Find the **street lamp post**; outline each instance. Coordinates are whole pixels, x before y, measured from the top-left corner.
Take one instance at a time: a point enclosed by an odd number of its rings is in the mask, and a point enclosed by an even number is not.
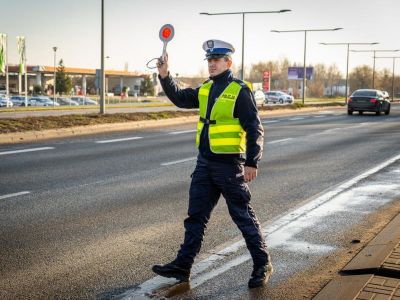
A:
[[[353,52],[373,52],[373,66],[372,83],[372,87],[374,90],[375,86],[375,65],[376,53],[379,52],[396,52],[400,51],[399,49],[394,49],[396,50],[350,50]]]
[[[6,92],[8,98],[10,96],[9,85],[9,74],[8,57],[8,39],[7,34],[5,38],[6,48],[5,57],[6,79]]]
[[[102,0],[101,3],[101,60],[100,81],[100,114],[105,114],[105,80],[104,59],[104,10],[104,0]]]
[[[395,65],[396,59],[400,58],[399,56],[395,57],[397,56],[394,56],[390,57],[374,57],[378,59],[383,59],[387,58],[385,59],[391,58],[393,60],[392,73],[392,102],[394,99],[394,93],[395,95],[394,86],[395,70]]]
[[[56,55],[57,47],[53,47],[54,55],[54,78],[53,95],[53,108],[55,107],[56,97]]]
[[[105,63],[105,72],[104,70],[105,74],[105,92],[108,106],[110,103],[108,94],[109,84],[109,77],[106,77],[106,68],[107,68],[110,57],[111,56],[107,56],[104,58],[108,60]],[[107,62],[107,66],[106,64]]]
[[[219,15],[226,15],[241,14],[242,16],[242,47],[241,68],[241,79],[244,80],[244,51],[245,25],[245,15],[248,14],[265,14],[280,13],[289,12],[292,10],[288,9],[280,9],[282,10],[274,11],[265,11],[245,12],[235,12],[219,13],[215,13],[201,12],[200,15],[206,15],[210,16]]]
[[[366,43],[348,42],[344,43],[321,43],[319,44],[326,45],[346,45],[347,47],[347,55],[346,70],[346,74],[345,93],[345,104],[347,104],[348,94],[348,79],[349,61],[349,57],[350,45],[374,45],[379,44],[378,42]]]
[[[312,29],[292,30],[271,30],[271,32],[278,33],[283,33],[300,32],[304,32],[304,53],[303,70],[303,74],[302,93],[302,104],[304,104],[305,100],[306,77],[306,52],[307,36],[307,32],[312,32],[331,31],[335,31],[343,29],[344,28],[332,28],[330,29]]]

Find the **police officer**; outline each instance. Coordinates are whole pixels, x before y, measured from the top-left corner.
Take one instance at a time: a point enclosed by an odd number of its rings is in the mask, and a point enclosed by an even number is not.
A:
[[[241,231],[253,261],[253,271],[247,286],[252,288],[264,285],[268,280],[273,270],[258,220],[250,203],[251,196],[247,183],[256,178],[257,174],[257,164],[261,157],[263,145],[263,128],[260,121],[256,104],[252,93],[248,86],[242,81],[234,78],[231,70],[232,60],[231,56],[234,52],[233,45],[220,40],[208,40],[203,45],[208,63],[209,79],[199,88],[180,89],[172,78],[168,70],[168,56],[159,59],[157,66],[162,87],[169,99],[177,106],[183,108],[199,108],[200,117],[197,126],[196,142],[199,152],[195,169],[193,173],[189,194],[189,202],[188,215],[184,222],[185,232],[184,241],[180,248],[174,261],[164,265],[156,265],[151,269],[160,276],[175,278],[182,281],[189,281],[190,271],[196,255],[200,250],[203,239],[204,232],[212,211],[221,195],[225,198],[231,218]]]

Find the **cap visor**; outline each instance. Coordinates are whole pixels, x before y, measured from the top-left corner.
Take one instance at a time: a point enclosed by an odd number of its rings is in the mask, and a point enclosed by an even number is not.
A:
[[[229,56],[228,54],[210,54],[206,55],[206,56],[205,60],[210,59],[216,59]]]

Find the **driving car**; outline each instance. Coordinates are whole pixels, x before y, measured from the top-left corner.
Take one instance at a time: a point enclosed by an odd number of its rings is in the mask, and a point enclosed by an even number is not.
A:
[[[358,111],[360,115],[366,112],[375,112],[377,116],[382,112],[389,116],[391,106],[389,101],[380,90],[370,89],[360,89],[355,91],[354,91],[348,100],[347,107],[348,111],[348,115],[352,115],[354,111]]]
[[[75,101],[80,105],[98,105],[98,102],[87,97],[82,97],[82,96],[80,97],[71,97],[71,100]]]
[[[382,91],[383,95],[385,99],[390,99],[389,93],[386,91]]]
[[[290,95],[280,91],[270,91],[265,93],[265,103],[269,103],[270,102],[275,103],[279,102],[280,104],[287,103],[291,103],[294,101],[294,97]]]

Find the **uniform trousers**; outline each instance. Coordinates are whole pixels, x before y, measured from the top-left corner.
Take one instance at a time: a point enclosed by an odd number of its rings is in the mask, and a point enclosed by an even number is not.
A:
[[[222,194],[226,201],[230,216],[241,232],[243,236],[255,266],[262,266],[267,264],[269,260],[269,255],[267,251],[265,242],[260,229],[260,225],[253,209],[250,204],[251,195],[248,186],[244,181],[244,166],[239,163],[231,163],[217,162],[206,159],[199,155],[195,169],[191,177],[192,177],[189,194],[189,201],[188,216],[184,222],[185,232],[184,241],[177,255],[177,262],[188,269],[192,266],[195,257],[200,250],[203,239],[204,233],[212,211]]]

